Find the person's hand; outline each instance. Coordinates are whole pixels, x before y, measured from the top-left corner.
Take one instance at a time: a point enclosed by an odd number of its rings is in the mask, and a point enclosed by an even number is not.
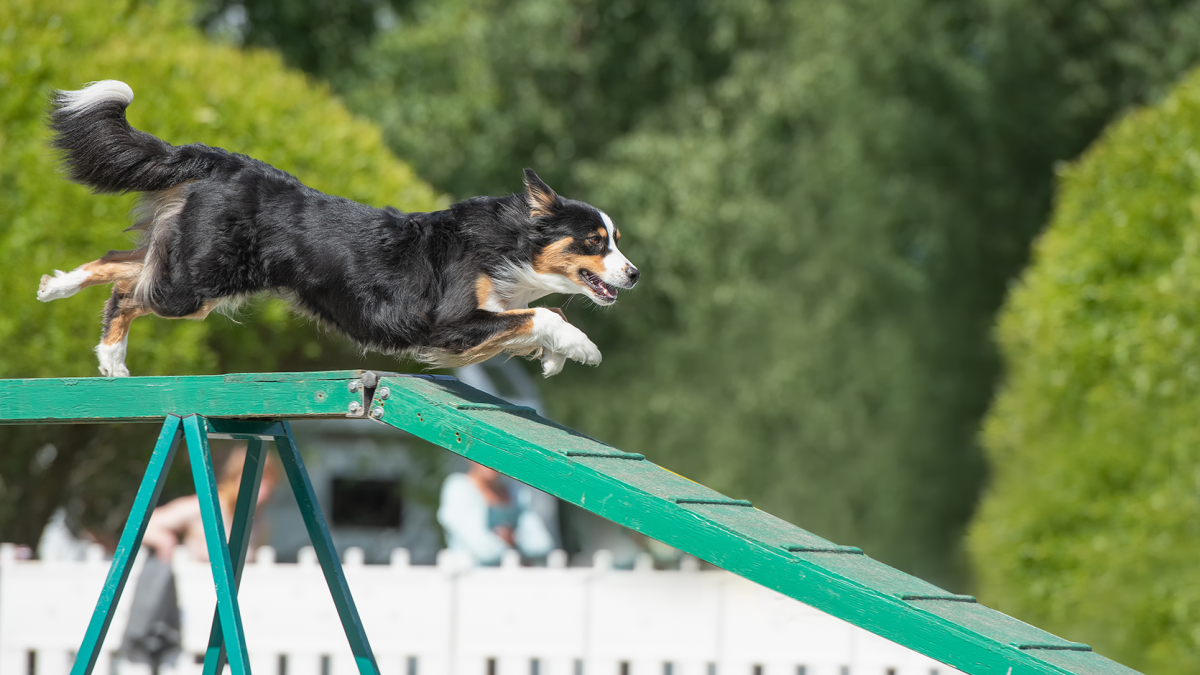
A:
[[[515,540],[513,528],[505,526],[498,526],[494,528],[495,533],[509,546],[514,547],[515,545]]]
[[[162,561],[168,564],[172,562],[174,551],[177,545],[174,541],[167,540],[162,542],[158,542],[151,548],[155,555]]]

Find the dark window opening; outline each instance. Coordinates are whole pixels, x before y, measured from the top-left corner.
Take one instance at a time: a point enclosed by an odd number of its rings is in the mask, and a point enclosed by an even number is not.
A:
[[[332,525],[337,526],[349,526],[391,528],[401,528],[403,514],[402,483],[394,479],[373,479],[333,478],[332,483]]]

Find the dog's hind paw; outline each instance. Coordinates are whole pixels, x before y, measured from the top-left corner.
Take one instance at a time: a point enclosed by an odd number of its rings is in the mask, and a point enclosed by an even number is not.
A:
[[[105,377],[130,377],[130,372],[124,363],[110,364],[105,364],[101,363],[99,367],[101,375]]]
[[[76,270],[67,273],[56,269],[54,276],[48,275],[42,275],[36,297],[43,302],[47,302],[72,296],[80,290],[84,281],[91,275],[87,272]]]
[[[130,372],[125,363],[127,345],[126,340],[111,344],[102,343],[95,348],[99,363],[99,371],[103,377],[130,377]]]

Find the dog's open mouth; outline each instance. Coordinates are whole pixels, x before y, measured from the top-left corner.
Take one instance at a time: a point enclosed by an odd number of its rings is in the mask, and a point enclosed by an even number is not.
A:
[[[598,276],[591,272],[586,270],[581,270],[580,275],[586,284],[595,294],[598,298],[606,303],[615,301],[617,294],[617,289],[605,282]]]

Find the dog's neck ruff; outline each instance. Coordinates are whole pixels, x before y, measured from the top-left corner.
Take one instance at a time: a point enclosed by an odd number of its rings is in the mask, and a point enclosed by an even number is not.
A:
[[[582,292],[582,288],[577,284],[558,274],[548,274],[536,272],[528,263],[511,263],[502,270],[493,281],[493,288],[483,308],[495,312],[526,308],[532,302],[552,293],[577,294]]]

